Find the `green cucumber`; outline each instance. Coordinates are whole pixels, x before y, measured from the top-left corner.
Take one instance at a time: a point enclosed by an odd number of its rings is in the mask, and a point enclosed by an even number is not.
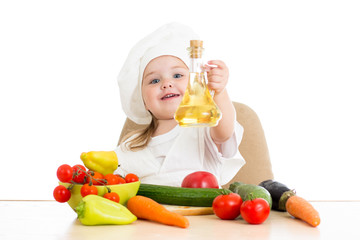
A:
[[[164,204],[173,205],[188,206],[211,207],[213,201],[216,196],[223,194],[228,194],[232,192],[227,189],[203,188],[188,188],[168,186],[161,185],[145,184],[141,183],[137,195],[145,196],[154,200],[159,203]]]
[[[243,200],[243,201],[250,200],[256,198],[262,198],[266,200],[269,204],[271,210],[272,204],[272,199],[270,193],[263,187],[251,184],[247,184],[240,182],[235,182],[230,184],[229,190],[240,195]]]

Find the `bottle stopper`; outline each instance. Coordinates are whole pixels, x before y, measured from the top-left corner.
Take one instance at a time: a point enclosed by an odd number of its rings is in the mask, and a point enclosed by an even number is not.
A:
[[[189,47],[190,57],[193,58],[200,58],[202,57],[202,53],[204,49],[203,46],[203,41],[201,40],[190,40],[190,49]]]

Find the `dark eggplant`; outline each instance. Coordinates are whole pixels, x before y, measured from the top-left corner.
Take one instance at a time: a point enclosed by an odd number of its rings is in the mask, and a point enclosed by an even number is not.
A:
[[[270,194],[273,202],[272,207],[273,210],[282,211],[286,211],[285,206],[287,199],[292,196],[295,195],[294,191],[290,190],[285,184],[269,179],[271,180],[266,180],[260,183],[259,186],[261,186],[265,188]]]

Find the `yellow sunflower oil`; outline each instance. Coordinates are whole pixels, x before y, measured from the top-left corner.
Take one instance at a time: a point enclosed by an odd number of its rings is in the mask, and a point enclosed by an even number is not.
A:
[[[217,125],[222,115],[220,110],[214,101],[212,96],[207,86],[206,75],[203,69],[202,61],[203,43],[201,40],[190,40],[190,48],[188,48],[190,55],[190,76],[187,88],[183,98],[175,114],[175,119],[181,127],[212,127]]]

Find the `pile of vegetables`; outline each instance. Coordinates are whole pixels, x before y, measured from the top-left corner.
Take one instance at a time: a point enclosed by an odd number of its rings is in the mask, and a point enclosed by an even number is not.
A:
[[[145,219],[163,224],[185,228],[189,227],[189,222],[186,217],[168,210],[162,204],[186,206],[212,207],[214,214],[221,219],[227,220],[242,219],[251,224],[262,224],[268,217],[271,210],[287,212],[292,216],[300,219],[315,227],[320,224],[320,218],[318,213],[309,202],[298,196],[284,184],[271,180],[266,180],[257,185],[233,182],[228,189],[220,189],[216,178],[212,173],[201,171],[192,173],[185,177],[180,188],[176,187],[147,184],[141,184],[136,196],[130,198],[125,206],[119,203],[119,198],[116,193],[108,192],[103,197],[98,195],[95,185],[103,185],[124,184],[140,180],[135,174],[130,174],[123,177],[112,173],[119,167],[115,152],[90,152],[81,154],[81,159],[85,166],[79,164],[72,167],[66,164],[61,165],[57,171],[58,179],[62,182],[67,182],[73,184],[82,184],[81,191],[82,200],[75,209],[80,222],[85,225],[97,225],[114,224],[118,225],[129,224],[138,219]],[[53,195],[58,202],[67,202],[71,196],[71,185],[67,188],[59,184],[54,190]]]

